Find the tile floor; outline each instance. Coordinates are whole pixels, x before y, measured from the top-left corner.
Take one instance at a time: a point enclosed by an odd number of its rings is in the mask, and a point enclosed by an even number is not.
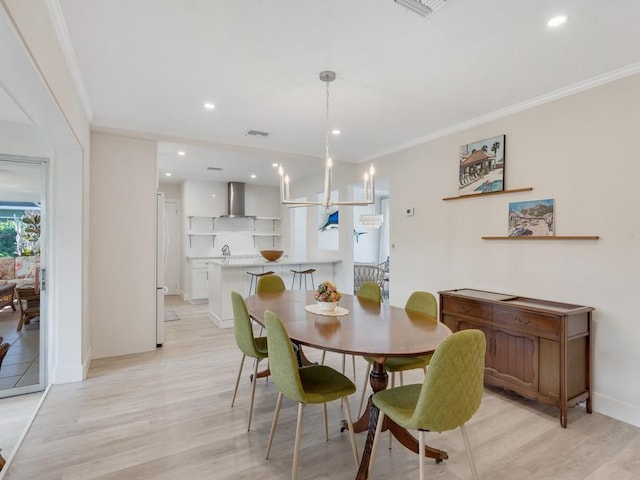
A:
[[[0,390],[35,384],[39,383],[39,362],[40,332],[38,322],[33,320],[19,332],[16,331],[20,312],[15,312],[8,306],[0,310],[0,336],[3,337],[3,342],[9,342],[11,346],[0,368]]]

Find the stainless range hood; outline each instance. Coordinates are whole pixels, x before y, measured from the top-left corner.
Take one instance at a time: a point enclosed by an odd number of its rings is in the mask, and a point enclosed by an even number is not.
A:
[[[241,182],[228,182],[227,195],[227,212],[223,217],[231,218],[236,217],[245,217],[254,218],[251,216],[247,216],[245,213],[245,183]]]

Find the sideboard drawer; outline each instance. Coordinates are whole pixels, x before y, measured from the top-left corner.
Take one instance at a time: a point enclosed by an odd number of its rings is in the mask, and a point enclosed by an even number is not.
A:
[[[484,303],[479,303],[474,301],[450,297],[443,297],[442,302],[441,309],[443,313],[448,313],[454,315],[460,315],[482,319],[491,320],[491,305]]]
[[[557,318],[512,308],[494,306],[493,311],[493,319],[494,323],[535,332],[540,335],[545,336],[549,335],[555,338],[560,336],[559,328],[560,323]]]

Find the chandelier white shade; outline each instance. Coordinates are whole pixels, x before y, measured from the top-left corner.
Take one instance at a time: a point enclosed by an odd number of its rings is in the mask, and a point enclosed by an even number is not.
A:
[[[344,201],[333,201],[331,197],[332,183],[332,178],[334,166],[329,151],[329,140],[331,132],[329,125],[329,83],[335,80],[336,76],[335,72],[331,71],[324,71],[319,74],[320,80],[326,83],[326,118],[325,141],[325,156],[324,189],[321,201],[302,201],[290,199],[290,178],[285,172],[282,165],[279,166],[281,201],[285,206],[292,207],[323,206],[328,209],[334,206],[346,205],[347,206],[355,206],[370,205],[375,202],[375,170],[372,164],[364,174],[364,200]]]

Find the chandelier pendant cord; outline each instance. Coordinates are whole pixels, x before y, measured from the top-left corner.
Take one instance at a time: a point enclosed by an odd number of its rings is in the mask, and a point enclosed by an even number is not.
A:
[[[290,181],[289,177],[285,173],[281,163],[278,169],[280,177],[281,203],[289,207],[316,206],[321,206],[328,210],[337,205],[354,206],[373,205],[375,201],[375,184],[374,175],[375,171],[372,164],[369,169],[364,175],[364,200],[354,201],[339,201],[335,202],[331,199],[333,164],[329,149],[330,130],[329,105],[330,98],[329,87],[329,83],[335,80],[336,76],[335,72],[331,71],[324,71],[319,74],[320,80],[326,83],[325,124],[325,164],[324,187],[323,197],[322,201],[291,201],[290,196],[289,187]]]

